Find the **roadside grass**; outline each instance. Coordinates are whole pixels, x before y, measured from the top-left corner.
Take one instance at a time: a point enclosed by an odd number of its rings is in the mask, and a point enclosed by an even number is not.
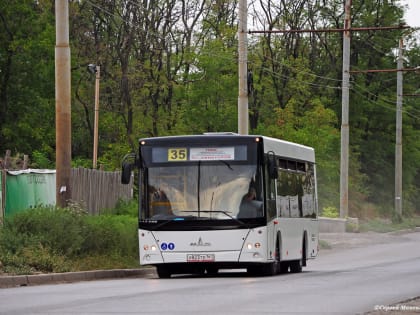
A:
[[[0,229],[0,274],[19,275],[25,275],[39,273],[60,272],[139,267],[138,259],[137,212],[132,209],[136,207],[136,201],[119,204],[115,209],[108,210],[102,215],[92,216],[87,214],[79,208],[71,206],[64,209],[52,207],[40,207],[27,210],[6,218],[3,225]]]
[[[96,270],[119,269],[128,269],[139,268],[139,261],[138,257],[128,256],[122,256],[117,253],[109,255],[95,255],[76,258],[72,261],[72,271],[83,271]]]
[[[327,249],[326,250],[332,249],[332,247],[327,241],[323,240],[319,240],[319,249],[325,249],[323,250]]]
[[[104,210],[102,215],[93,216],[89,215],[80,207],[72,205],[68,208],[40,207],[24,211],[10,217],[6,217],[0,230],[0,274],[17,275],[26,275],[40,273],[78,271],[105,269],[138,268],[138,238],[137,201],[120,202],[115,208]],[[371,231],[383,233],[411,229],[420,226],[420,216],[396,220],[388,219],[372,219],[360,222],[358,231],[363,232]],[[330,243],[320,239],[319,243],[320,249],[331,249]]]
[[[402,230],[414,229],[416,227],[420,227],[420,216],[414,216],[416,217],[403,218],[396,220],[380,218],[372,219],[360,222],[359,225],[359,231],[362,232],[369,232],[367,231],[382,233],[394,232]]]

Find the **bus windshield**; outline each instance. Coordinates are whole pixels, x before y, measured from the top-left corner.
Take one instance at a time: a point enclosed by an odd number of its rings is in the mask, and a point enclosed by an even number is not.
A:
[[[255,218],[263,216],[263,210],[261,194],[262,189],[256,181],[257,166],[252,164],[237,163],[230,161],[219,160],[210,162],[202,161],[185,164],[179,163],[162,166],[152,166],[147,169],[146,186],[146,208],[143,214],[144,219],[157,220],[237,220],[243,218]]]

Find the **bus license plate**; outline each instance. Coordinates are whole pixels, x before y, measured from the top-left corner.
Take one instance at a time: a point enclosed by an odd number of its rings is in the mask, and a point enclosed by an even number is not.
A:
[[[213,254],[187,254],[187,262],[214,262],[215,260],[215,255]]]

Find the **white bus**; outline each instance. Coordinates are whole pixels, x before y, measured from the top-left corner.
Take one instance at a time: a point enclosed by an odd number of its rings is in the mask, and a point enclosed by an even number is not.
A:
[[[123,162],[122,183],[129,183],[132,167],[139,168],[139,252],[141,265],[155,265],[159,278],[167,278],[174,274],[186,273],[215,274],[221,269],[245,268],[250,275],[273,275],[290,271],[294,273],[301,272],[308,260],[316,257],[318,250],[317,193],[314,149],[301,145],[263,136],[227,134],[205,134],[203,135],[148,138],[139,140],[139,152],[134,163]]]

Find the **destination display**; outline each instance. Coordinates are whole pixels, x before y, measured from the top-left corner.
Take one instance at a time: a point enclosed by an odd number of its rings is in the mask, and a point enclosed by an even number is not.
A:
[[[221,148],[191,148],[190,151],[190,161],[205,160],[209,161],[214,160],[234,160],[235,158],[235,154],[234,147],[225,147]]]
[[[152,163],[178,162],[199,161],[217,161],[222,160],[231,161],[235,160],[239,161],[243,161],[247,159],[247,145],[239,145],[237,146],[230,146],[226,147],[222,146],[208,147],[158,147],[152,148]]]

